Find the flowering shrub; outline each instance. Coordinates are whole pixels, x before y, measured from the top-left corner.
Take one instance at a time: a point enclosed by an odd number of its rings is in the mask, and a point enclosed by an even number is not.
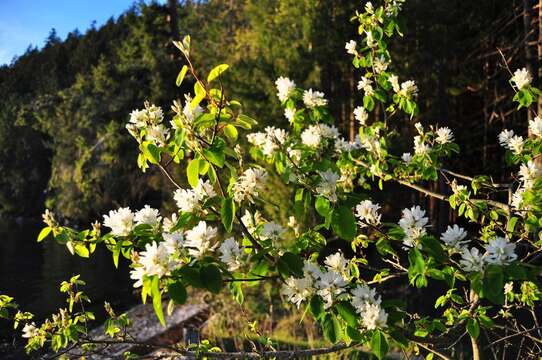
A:
[[[384,0],[379,6],[367,3],[363,12],[354,15],[361,39],[347,41],[345,48],[355,68],[364,73],[358,84],[363,105],[355,108],[353,115],[359,126],[359,134],[353,139],[342,138],[327,108],[328,100],[321,91],[300,89],[291,78],[281,77],[276,80],[277,93],[290,129],[271,127],[247,134],[248,149],[238,144],[239,136],[256,125],[256,121],[244,114],[240,102],[227,98],[220,76],[229,68],[225,63],[214,68],[204,80],[191,63],[189,37],[174,43],[187,60],[176,81],[179,86],[189,72],[195,80],[194,95],[185,95],[184,103],[174,100],[169,124],[161,107],[146,103],[143,109],[133,111],[126,127],[139,146],[138,164],[143,172],[153,165],[160,169],[176,189],[171,193],[179,211],[166,215],[148,206],[136,211],[124,207],[109,212],[89,230],[79,231],[60,225],[48,210],[43,217],[47,225],[40,234],[38,242],[50,235],[74,254],[88,258],[98,246],[107,246],[116,265],[121,255],[131,262],[131,277],[144,302],[151,296],[157,318],[164,323],[162,299],[169,298],[174,305],[186,302],[188,286],[217,293],[227,286],[236,300],[243,302],[243,282],[274,281],[281,284],[283,299],[313,316],[336,351],[345,347],[365,344],[381,360],[392,345],[447,358],[446,351],[468,333],[474,359],[480,356],[478,344],[481,331],[522,335],[534,330],[513,326],[512,314],[523,309],[532,311],[540,297],[538,255],[542,249],[539,234],[542,224],[540,165],[538,159],[542,145],[542,121],[538,116],[528,124],[533,137],[526,139],[507,130],[498,135],[509,165],[520,169],[511,184],[495,184],[489,176],[467,177],[442,168],[444,160],[460,152],[450,128],[417,124],[411,153],[391,154],[390,146],[399,117],[413,118],[418,114],[418,88],[413,80],[400,81],[393,68],[386,40],[400,32],[397,19],[403,0]],[[75,312],[74,305],[88,300],[76,287],[82,282],[77,277],[62,286],[69,296],[69,307],[38,327],[31,321],[31,314],[17,312],[12,298],[0,297],[0,315],[24,322],[23,336],[28,339],[27,350],[35,350],[48,344],[56,351],[71,344],[93,344],[83,324],[94,318],[90,312]],[[434,232],[424,209],[415,203],[402,210],[401,219],[385,219],[378,204],[369,198],[374,187],[391,181],[448,203],[457,215],[477,225],[477,230],[469,233],[457,224],[450,224],[442,235]],[[437,283],[446,288],[435,301],[436,313],[409,313],[401,299],[384,298],[377,292],[382,283],[396,279],[424,294],[430,284]],[[288,225],[264,218],[261,209],[266,200],[265,185],[272,172],[292,191],[292,205]],[[514,72],[511,82],[519,107],[529,107],[541,92],[531,85],[531,75],[524,69]],[[338,238],[350,242],[354,255],[348,258],[340,251],[323,258],[320,253],[328,241]],[[109,310],[108,335],[121,341],[128,321]],[[446,177],[450,196],[423,188],[423,181],[435,181],[441,176]],[[189,188],[182,188],[168,170],[175,164],[185,167]],[[366,256],[368,247],[377,249],[378,259]],[[379,117],[370,115],[378,107],[384,109]],[[512,194],[503,203],[501,191]]]

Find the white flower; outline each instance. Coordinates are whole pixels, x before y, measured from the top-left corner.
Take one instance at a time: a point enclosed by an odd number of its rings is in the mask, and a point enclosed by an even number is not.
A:
[[[321,179],[316,189],[316,191],[318,194],[328,198],[329,200],[333,202],[337,201],[336,190],[336,186],[338,179],[339,181],[340,176],[331,170],[328,170],[324,172],[319,172]]]
[[[247,210],[245,210],[245,212],[241,219],[242,222],[251,234],[253,234],[256,229],[257,225],[254,220],[252,214]]]
[[[485,260],[487,263],[501,265],[506,265],[513,261],[517,259],[517,254],[515,254],[515,249],[516,245],[514,243],[510,243],[506,238],[496,236],[494,239],[489,240],[489,244],[486,245],[486,249]]]
[[[167,274],[171,271],[174,264],[170,261],[169,256],[170,254],[167,250],[163,243],[158,244],[153,242],[145,245],[145,250],[139,254],[139,264],[141,264],[144,270],[143,271],[144,275],[151,276],[157,275],[158,277],[162,277]]]
[[[409,98],[412,97],[416,97],[418,93],[418,89],[414,81],[413,80],[409,80],[407,81],[406,81],[401,84],[401,88],[397,93],[402,96]]]
[[[513,78],[512,76],[511,81],[514,83],[518,90],[520,90],[524,87],[530,84],[532,80],[532,77],[529,72],[526,68],[521,68],[523,69],[517,69],[514,73]]]
[[[233,186],[234,199],[236,202],[240,202],[246,199],[250,202],[254,202],[254,197],[257,197],[259,188],[262,186],[262,182],[266,176],[265,170],[257,168],[249,168],[239,177]]]
[[[424,143],[421,137],[422,136],[415,136],[414,139],[414,150],[415,154],[423,155],[424,154],[428,153],[431,149],[431,148],[428,144]]]
[[[536,116],[533,120],[529,121],[529,131],[534,135],[540,137],[542,136],[542,119],[538,116]]]
[[[279,224],[278,224],[274,222],[268,222],[263,225],[263,226],[261,234],[262,238],[267,239],[277,240],[285,233],[286,229]]]
[[[372,14],[374,13],[374,9],[373,5],[370,1],[365,4],[365,10],[368,14]]]
[[[542,170],[538,167],[536,162],[530,160],[525,164],[521,164],[519,172],[520,179],[524,184],[525,189],[531,189],[533,186],[536,179],[542,175]]]
[[[319,106],[323,106],[327,105],[327,101],[324,97],[324,92],[314,91],[311,89],[308,90],[305,90],[303,94],[303,101],[305,105],[309,108],[313,108]]]
[[[380,306],[379,304],[373,304],[367,303],[361,317],[363,326],[368,330],[373,330],[377,328],[385,328],[386,326],[388,315]]]
[[[462,269],[466,272],[478,272],[484,270],[484,260],[482,255],[477,248],[472,248],[470,249],[464,248],[461,254],[462,258],[460,261],[460,265]]]
[[[233,237],[224,240],[219,249],[221,253],[220,260],[227,265],[230,271],[234,271],[240,268],[242,264],[241,259],[242,251],[238,244]]]
[[[284,111],[284,115],[286,118],[290,123],[293,122],[295,116],[296,110],[292,108],[286,108]]]
[[[336,252],[335,254],[329,255],[325,259],[324,263],[328,269],[328,270],[332,270],[337,272],[341,274],[346,274],[348,265],[348,262],[341,252]]]
[[[358,81],[357,89],[359,90],[363,90],[366,96],[371,96],[374,94],[374,90],[371,84],[372,84],[372,80],[369,79],[363,76],[359,82]]]
[[[504,286],[504,293],[505,295],[512,292],[513,290],[513,282],[511,281],[512,282],[507,282]]]
[[[275,83],[277,88],[278,93],[277,94],[280,101],[286,101],[294,90],[296,86],[295,82],[286,77],[281,76],[277,79]]]
[[[178,253],[179,250],[181,250],[184,237],[181,231],[177,231],[175,232],[163,232],[162,235],[164,242],[162,243],[167,252],[171,255],[172,254]]]
[[[194,189],[194,190],[198,195],[202,199],[206,197],[211,198],[217,195],[211,183],[207,180],[204,181],[200,178],[197,185]]]
[[[333,303],[333,299],[344,292],[347,285],[346,281],[341,274],[335,271],[328,271],[322,274],[317,282],[318,292],[317,292],[323,299],[325,303],[324,305],[325,309],[329,309]]]
[[[145,205],[142,209],[135,213],[134,218],[136,225],[146,224],[154,227],[161,222],[161,217],[158,210],[150,207],[149,205]]]
[[[356,41],[352,40],[351,40],[345,44],[345,48],[347,53],[352,55],[356,55],[357,53],[356,47],[357,45]]]
[[[521,187],[516,190],[512,196],[511,206],[515,209],[518,210],[529,210],[531,206],[524,206],[523,203],[523,196],[526,190],[525,188]]]
[[[146,126],[147,117],[146,110],[142,110],[134,109],[130,114],[130,118],[129,122],[134,125],[138,128],[142,128]]]
[[[407,164],[409,164],[412,160],[412,156],[411,154],[407,152],[408,153],[403,153],[401,157],[402,160]]]
[[[513,151],[516,155],[518,155],[522,153],[524,144],[524,140],[522,136],[515,135],[517,136],[514,136],[509,140],[508,145],[509,149]]]
[[[22,335],[23,338],[32,338],[38,336],[39,336],[39,330],[36,326],[34,322],[25,324],[22,330],[23,334]]]
[[[216,237],[217,233],[217,228],[208,226],[205,221],[200,221],[197,226],[185,232],[185,247],[189,248],[188,251],[191,256],[198,258],[205,254],[206,252],[214,249],[216,245],[212,245],[212,240]]]
[[[309,261],[305,260],[304,263],[303,271],[305,276],[309,276],[315,280],[319,279],[322,275],[322,271],[318,265]]]
[[[513,130],[508,130],[504,129],[499,135],[498,137],[500,145],[503,147],[508,148],[508,143],[509,145],[510,140],[514,135],[514,134]]]
[[[301,140],[304,145],[315,148],[319,146],[321,142],[322,138],[321,130],[319,126],[315,125],[311,125],[301,133]]]
[[[292,277],[287,278],[283,287],[282,292],[287,298],[299,308],[301,303],[312,295],[313,291],[313,278],[307,276],[299,279]]]
[[[364,304],[368,302],[378,304],[382,303],[380,297],[376,295],[376,290],[369,288],[366,284],[360,285],[358,283],[357,287],[352,290],[352,300],[351,302],[358,312],[360,312],[364,305]]]
[[[157,106],[146,103],[145,105],[145,109],[139,110],[133,110],[130,114],[130,118],[129,123],[133,125],[138,128],[144,128],[149,126],[156,125],[160,124],[163,120],[163,112],[161,108]]]
[[[192,108],[191,104],[192,100],[191,96],[189,94],[185,94],[185,104],[183,108],[183,113],[186,117],[189,122],[192,123],[199,115],[203,113],[203,109],[199,104],[195,106]],[[175,122],[173,120],[171,123],[174,129],[175,128],[176,128]]]
[[[104,215],[104,220],[103,225],[112,229],[111,234],[117,236],[126,236],[130,233],[133,228],[133,223],[134,215],[128,207],[124,208],[120,208],[117,210],[111,210],[108,215]]]
[[[425,211],[418,206],[415,206],[410,209],[404,209],[402,212],[402,217],[399,222],[399,226],[402,228],[405,233],[405,237],[403,240],[403,244],[407,247],[412,247],[417,246],[416,241],[418,239],[426,234],[426,227],[428,223],[428,219],[425,215]]]
[[[386,70],[387,70],[389,64],[388,63],[386,59],[382,56],[375,58],[373,65],[375,73],[379,74],[380,73]]]
[[[363,228],[369,225],[376,226],[380,224],[381,214],[378,213],[380,206],[376,204],[369,200],[365,200],[361,202],[356,206],[356,217],[359,219],[358,224]]]
[[[388,79],[389,83],[391,84],[394,91],[394,92],[398,93],[401,89],[398,78],[396,75],[391,75]]]
[[[436,133],[436,137],[435,141],[440,144],[445,144],[450,142],[453,141],[454,137],[453,132],[447,127],[442,127],[444,128],[439,128]]]
[[[164,125],[160,124],[159,125],[155,125],[147,127],[146,130],[147,131],[146,135],[146,139],[151,142],[159,146],[163,146],[166,142],[169,137],[169,131]]]
[[[462,241],[467,237],[467,232],[456,224],[452,226],[454,227],[448,226],[446,231],[441,234],[441,239],[447,246],[455,251],[460,252],[462,248],[468,241]]]
[[[173,227],[177,224],[178,218],[176,213],[174,213],[171,215],[171,219],[169,218],[164,218],[163,221],[163,230],[166,232],[170,232]]]
[[[197,193],[192,189],[177,189],[174,193],[174,199],[179,209],[183,212],[192,212],[198,208],[199,208],[199,203],[200,199]]]
[[[368,118],[368,114],[366,110],[363,107],[359,106],[358,106],[353,111],[355,119],[361,124],[359,125],[365,125]]]
[[[145,269],[141,264],[130,270],[130,278],[136,282],[133,285],[134,288],[142,287],[143,285],[143,278],[146,274]]]

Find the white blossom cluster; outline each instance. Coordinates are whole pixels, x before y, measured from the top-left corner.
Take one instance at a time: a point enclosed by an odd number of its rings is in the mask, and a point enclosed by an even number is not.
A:
[[[104,220],[103,225],[111,229],[111,234],[117,236],[128,236],[135,226],[145,224],[155,227],[161,222],[161,218],[157,209],[153,209],[149,205],[145,205],[142,209],[134,213],[128,207],[110,211],[108,215],[103,216]]]
[[[524,145],[524,141],[523,137],[518,135],[514,135],[514,131],[505,129],[500,133],[498,137],[500,145],[507,149],[511,150],[514,154],[518,155],[522,153]]]
[[[346,141],[344,138],[340,137],[336,139],[335,144],[335,151],[340,154],[345,152],[349,152],[360,149],[362,146],[359,135],[356,135],[355,140],[353,141]]]
[[[338,130],[335,126],[329,126],[325,124],[318,124],[307,127],[301,134],[301,140],[304,145],[312,148],[316,148],[320,146],[323,140],[336,139],[340,136]]]
[[[368,113],[363,107],[359,106],[355,108],[353,112],[355,118],[361,126],[365,126],[368,119]]]
[[[391,75],[388,79],[389,84],[391,85],[394,92],[398,95],[407,98],[415,98],[418,94],[418,88],[414,80],[409,80],[399,83],[399,78],[395,75]]]
[[[229,271],[235,271],[239,269],[242,265],[242,249],[239,245],[237,241],[232,237],[231,237],[223,241],[219,248],[220,254],[221,252],[220,260],[227,265]]]
[[[318,295],[324,300],[324,309],[329,309],[335,301],[345,300],[350,299],[352,305],[360,315],[360,319],[362,327],[368,330],[373,330],[377,328],[385,328],[387,321],[387,313],[380,307],[381,299],[376,294],[375,290],[369,288],[365,285],[359,285],[349,292],[348,287],[348,280],[349,274],[348,265],[348,261],[339,251],[337,253],[327,256],[324,262],[325,270],[322,270],[320,266],[312,262],[306,261],[304,266],[302,278],[289,277],[286,281],[283,287],[282,293],[293,303],[299,308],[302,302],[307,300],[313,296]]]
[[[328,101],[324,96],[325,96],[323,92],[318,91],[314,91],[311,89],[307,90],[305,90],[303,94],[303,101],[305,105],[307,108],[311,108],[323,106],[327,105]]]
[[[320,177],[320,181],[316,188],[316,192],[320,195],[325,197],[332,202],[337,202],[336,188],[337,190],[337,183],[340,177],[339,175],[331,170],[327,170],[325,171],[320,171],[319,173]]]
[[[529,160],[527,163],[521,164],[518,175],[519,175],[520,185],[516,190],[512,196],[511,206],[516,210],[521,211],[530,210],[530,206],[523,203],[523,196],[525,192],[532,189],[534,185],[536,180],[542,175],[542,170],[535,161]]]
[[[364,76],[363,75],[357,85],[357,89],[363,91],[365,96],[372,96],[374,93],[374,89],[372,85],[372,80]]]
[[[512,82],[518,90],[522,89],[526,86],[530,85],[531,81],[532,81],[532,77],[528,70],[525,68],[521,68],[523,69],[517,69],[514,73],[512,78],[511,79]]]
[[[485,245],[485,253],[481,253],[477,248],[472,247],[470,250],[466,247],[463,248],[461,255],[460,265],[465,272],[479,272],[484,270],[485,266],[489,264],[500,265],[506,265],[517,259],[517,254],[515,254],[515,249],[516,245],[514,243],[510,243],[506,238],[497,236],[496,238],[490,239],[488,244]]]
[[[534,119],[529,121],[529,132],[533,135],[537,137],[542,137],[542,119],[538,116],[537,115]]]
[[[275,82],[275,83],[277,90],[277,95],[280,101],[283,102],[287,100],[293,92],[295,89],[296,85],[294,81],[286,77],[280,76]]]
[[[130,114],[129,122],[126,126],[131,135],[138,139],[140,139],[142,131],[144,130],[146,140],[151,142],[159,146],[165,145],[169,137],[169,130],[163,125],[163,112],[161,108],[157,106],[145,103],[145,108],[141,110],[133,110]]]
[[[403,239],[403,244],[406,248],[419,247],[418,239],[427,234],[426,228],[428,225],[428,219],[425,215],[425,211],[420,208],[420,206],[415,206],[409,209],[403,209],[402,213],[402,217],[399,221],[399,225],[405,233],[405,237]]]
[[[248,142],[261,149],[265,156],[271,156],[278,150],[280,145],[284,144],[286,141],[288,136],[286,131],[272,126],[265,127],[265,132],[259,132],[248,134],[247,136]]]
[[[239,203],[245,200],[250,202],[254,202],[254,197],[257,197],[259,189],[262,187],[262,183],[266,176],[265,170],[258,168],[249,168],[240,176],[234,184],[232,188],[234,200]]]
[[[361,202],[356,206],[356,211],[355,215],[358,220],[358,225],[362,228],[369,226],[379,226],[381,219],[381,214],[379,213],[380,205],[374,203],[370,200],[365,200]]]
[[[193,189],[177,189],[174,193],[174,199],[179,209],[183,212],[193,212],[201,209],[202,202],[206,199],[216,196],[216,192],[215,192],[213,187],[208,180],[203,181],[202,179],[199,179],[197,186]]]

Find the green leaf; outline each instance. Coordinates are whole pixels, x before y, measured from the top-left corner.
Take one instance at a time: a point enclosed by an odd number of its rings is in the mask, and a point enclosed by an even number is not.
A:
[[[389,347],[387,340],[385,336],[380,330],[376,330],[373,334],[371,341],[371,348],[373,353],[379,360],[381,359],[387,354]]]
[[[315,319],[319,320],[320,319],[326,314],[323,301],[322,300],[320,296],[319,296],[314,295],[311,299],[309,304],[309,308],[311,312]]]
[[[224,226],[227,231],[227,232],[231,232],[235,215],[236,210],[236,206],[235,203],[231,197],[227,198],[225,198],[222,203],[221,212],[221,219]]]
[[[466,328],[470,336],[474,338],[475,339],[477,339],[479,335],[479,330],[480,332],[478,321],[475,319],[471,318],[467,320],[467,323]]]
[[[147,141],[146,141],[141,144],[143,153],[148,160],[152,163],[157,165],[160,161],[161,157],[159,148],[154,144]]]
[[[236,141],[238,137],[238,132],[235,126],[229,124],[224,127],[224,130],[223,130],[226,137],[233,141]]]
[[[183,65],[183,66],[176,79],[176,86],[178,87],[181,85],[188,70],[188,69],[187,65]]]
[[[200,160],[199,158],[195,158],[190,161],[187,167],[186,174],[187,172],[187,178],[189,183],[192,188],[194,188],[198,185],[199,179],[199,164]]]
[[[257,121],[248,116],[240,113],[236,121],[236,124],[246,130],[250,130],[253,126],[257,124]]]
[[[324,197],[320,196],[316,198],[315,204],[315,208],[318,213],[319,214],[323,217],[326,217],[330,212],[331,208],[330,201]]]
[[[327,313],[324,318],[322,326],[323,328],[324,337],[329,341],[334,344],[338,342],[342,337],[342,331],[340,323],[336,316],[332,313]]]
[[[340,207],[333,211],[331,224],[334,232],[341,238],[345,240],[352,240],[356,235],[357,231],[357,227],[355,218],[352,211],[346,207]]]
[[[303,277],[303,271],[304,263],[302,258],[298,255],[294,254],[290,252],[285,252],[278,262],[279,270],[283,270],[282,272],[286,273],[286,275],[293,275],[297,277]]]
[[[225,156],[223,150],[215,149],[204,149],[203,152],[206,158],[212,163],[217,166],[221,168],[224,166],[225,158]]]
[[[358,324],[358,316],[354,308],[350,303],[343,301],[336,304],[336,308],[339,314],[346,322],[349,326],[353,328],[357,328]]]
[[[88,249],[84,244],[79,243],[75,245],[74,250],[77,255],[84,258],[89,258],[90,253]]]
[[[187,298],[187,292],[185,286],[179,281],[178,281],[168,284],[167,289],[169,295],[172,300],[177,304],[183,304],[186,302]]]
[[[40,232],[37,238],[37,242],[41,242],[42,241],[49,235],[52,230],[52,228],[50,227],[44,227]]]
[[[511,217],[509,221],[508,220],[507,228],[507,232],[512,233],[514,230],[516,224],[518,220],[518,218],[516,217]]]
[[[165,325],[165,321],[163,313],[161,293],[159,287],[159,280],[158,276],[154,276],[152,279],[151,288],[151,293],[153,300],[153,307],[157,317],[160,322],[164,327]]]
[[[222,274],[220,270],[215,264],[210,264],[203,267],[200,272],[200,275],[203,286],[212,293],[217,294],[220,292],[223,286],[223,281]]]
[[[207,80],[208,83],[210,83],[218,77],[229,68],[229,65],[225,64],[220,64],[212,69],[209,74]]]
[[[501,266],[493,265],[489,265],[484,273],[483,284],[483,293],[484,297],[496,304],[504,304],[504,293],[503,289],[504,283],[503,271]]]
[[[243,304],[244,300],[244,296],[242,286],[242,282],[237,281],[235,282],[229,282],[228,286],[232,294],[234,299],[240,304]]]

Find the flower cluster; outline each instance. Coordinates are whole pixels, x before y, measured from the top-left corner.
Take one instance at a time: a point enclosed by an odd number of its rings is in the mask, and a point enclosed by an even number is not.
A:
[[[288,136],[285,130],[270,126],[265,128],[265,132],[258,132],[246,135],[248,142],[261,149],[262,153],[266,156],[271,156],[278,150],[280,145],[283,145],[286,141]]]
[[[466,247],[463,248],[461,255],[460,265],[465,272],[479,272],[484,270],[485,266],[489,264],[498,265],[505,265],[509,264],[517,259],[517,254],[515,254],[515,244],[510,242],[505,238],[497,236],[496,238],[490,239],[488,244],[485,245],[485,252],[481,253],[477,248],[472,247],[470,250]]]
[[[334,140],[338,138],[339,134],[338,129],[334,126],[329,126],[325,124],[318,124],[316,125],[312,125],[306,128],[301,134],[301,140],[304,145],[311,148],[318,148],[322,144],[323,140]]]
[[[403,209],[402,213],[402,217],[399,221],[399,225],[402,229],[405,235],[403,239],[403,245],[407,248],[415,247],[419,247],[418,239],[427,234],[426,228],[428,225],[428,219],[425,215],[425,211],[420,208],[420,206],[415,206],[410,209]]]
[[[357,205],[355,209],[356,211],[355,215],[358,219],[359,226],[363,228],[369,226],[377,226],[380,224],[381,216],[378,211],[380,210],[380,205],[376,204],[369,200],[364,200]]]
[[[500,133],[498,137],[500,145],[511,151],[517,155],[522,154],[524,146],[524,141],[523,137],[518,135],[514,135],[514,131],[505,129]]]
[[[241,175],[233,185],[232,189],[233,193],[234,200],[239,203],[245,200],[250,202],[254,202],[254,197],[257,197],[259,189],[262,187],[262,183],[266,176],[265,170],[257,168],[249,168]]]
[[[177,189],[174,193],[174,199],[176,202],[179,209],[183,212],[193,212],[201,209],[202,202],[206,199],[216,196],[216,192],[215,192],[213,187],[208,180],[206,181],[199,179],[197,186],[193,189]]]
[[[370,288],[366,285],[359,285],[352,290],[352,299],[351,301],[352,305],[360,315],[362,323],[362,326],[368,330],[373,330],[377,328],[386,328],[388,315],[381,307],[381,301],[380,296],[377,296],[375,290]]]
[[[164,146],[169,137],[169,130],[162,124],[163,120],[163,112],[161,108],[157,106],[145,103],[145,108],[141,110],[134,110],[131,112],[129,122],[126,127],[132,136],[139,140],[144,139],[159,146]]]

